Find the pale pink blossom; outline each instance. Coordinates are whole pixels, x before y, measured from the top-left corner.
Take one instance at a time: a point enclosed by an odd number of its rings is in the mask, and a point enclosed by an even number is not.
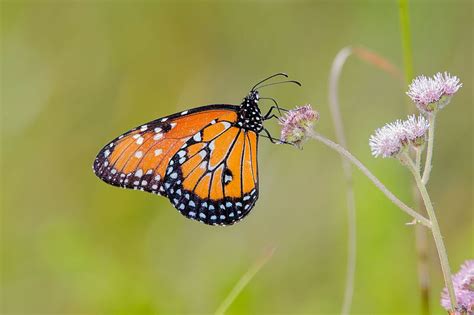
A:
[[[456,314],[472,314],[474,311],[474,260],[468,260],[464,262],[464,263],[458,273],[454,274],[452,278],[456,300],[458,304],[458,309],[456,310]],[[441,305],[448,311],[452,310],[450,300],[447,289],[445,287],[441,294]]]
[[[416,117],[413,115],[408,117],[406,121],[399,120],[387,124],[381,128],[377,129],[374,134],[369,138],[369,143],[373,157],[381,157],[385,158],[389,157],[393,157],[400,153],[407,145],[412,145],[417,146],[421,145],[425,142],[426,134],[429,128],[429,122],[422,116]]]
[[[319,113],[316,111],[309,104],[289,111],[284,116],[279,119],[279,122],[282,127],[280,139],[285,142],[291,143],[299,147],[301,147],[302,144],[307,137],[310,132],[312,132],[313,126],[319,119]]]
[[[450,102],[451,98],[459,89],[462,85],[456,76],[452,76],[447,72],[441,73],[439,72],[432,77],[427,77],[423,75],[419,76],[413,80],[409,87],[407,94],[421,111],[427,113],[435,111],[444,107]]]

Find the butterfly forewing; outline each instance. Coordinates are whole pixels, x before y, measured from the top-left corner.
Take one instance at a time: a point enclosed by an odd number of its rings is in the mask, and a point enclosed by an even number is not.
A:
[[[209,224],[227,225],[236,222],[249,213],[258,198],[257,151],[258,134],[236,126],[238,106],[228,105],[209,105],[155,120],[128,131],[105,146],[96,157],[93,168],[97,176],[111,185],[150,192],[167,196],[175,207],[185,216]]]
[[[196,134],[213,120],[225,119],[231,121],[236,119],[235,106],[227,105],[211,105],[184,112],[158,119],[133,129],[115,139],[104,147],[96,157],[93,168],[97,176],[109,184],[126,188],[137,189],[155,193],[159,193],[168,163],[178,150],[185,144],[188,139]]]

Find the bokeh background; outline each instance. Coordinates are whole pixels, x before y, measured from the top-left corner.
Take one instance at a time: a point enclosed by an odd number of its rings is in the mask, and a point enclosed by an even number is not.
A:
[[[276,248],[273,256],[230,307],[229,314],[332,314],[340,311],[343,296],[346,259],[347,218],[343,175],[338,154],[318,143],[309,141],[302,151],[261,141],[259,151],[261,198],[249,217],[238,225],[222,228],[205,226],[183,218],[166,199],[142,192],[120,190],[103,183],[92,174],[91,164],[97,152],[108,141],[128,129],[161,116],[208,103],[238,103],[258,79],[282,70],[304,83],[302,88],[285,84],[261,90],[264,95],[277,98],[286,108],[311,102],[322,114],[317,130],[334,139],[327,98],[329,69],[337,51],[348,45],[362,45],[388,59],[402,71],[403,65],[397,1],[223,1],[2,1],[1,54],[2,156],[1,312],[7,314],[177,314],[213,313],[237,281],[268,248]],[[464,260],[473,257],[473,64],[473,7],[470,1],[411,1],[410,6],[415,73],[431,75],[444,69],[460,77],[464,86],[438,118],[433,172],[429,186],[447,246],[452,268],[455,272]],[[413,227],[404,225],[411,219],[387,200],[367,179],[355,170],[355,186],[357,203],[358,251],[353,313],[420,313]],[[352,56],[343,71],[340,88],[340,98],[350,149],[400,198],[413,206],[410,174],[395,161],[371,158],[367,139],[376,127],[415,112],[405,94],[406,83]],[[438,305],[443,281],[434,246],[430,239],[432,301],[433,313],[444,313]],[[269,121],[270,129],[278,135],[278,125]]]

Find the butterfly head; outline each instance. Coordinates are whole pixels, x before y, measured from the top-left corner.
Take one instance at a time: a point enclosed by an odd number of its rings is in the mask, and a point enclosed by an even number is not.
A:
[[[253,103],[257,104],[259,99],[259,92],[256,90],[251,90],[248,95],[244,98],[244,101],[247,101],[249,103]]]

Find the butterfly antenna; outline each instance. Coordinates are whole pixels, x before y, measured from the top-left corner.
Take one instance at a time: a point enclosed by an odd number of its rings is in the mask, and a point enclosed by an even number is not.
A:
[[[293,83],[299,86],[301,86],[303,85],[299,82],[295,80],[286,80],[288,81],[284,81],[271,83],[266,84],[259,87],[258,88],[260,89],[264,87],[280,84],[287,83]]]
[[[255,91],[259,84],[260,85],[262,83],[271,79],[278,76],[283,76],[287,78],[288,78],[288,75],[285,73],[281,72],[272,75],[260,81],[252,87],[251,91]]]

